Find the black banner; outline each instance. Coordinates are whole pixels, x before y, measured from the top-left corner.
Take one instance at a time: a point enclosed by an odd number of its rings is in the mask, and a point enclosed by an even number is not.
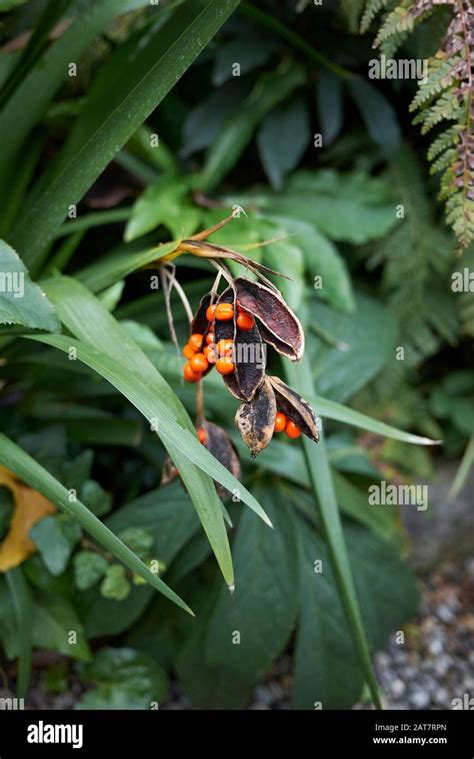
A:
[[[107,712],[71,711],[57,712],[0,710],[0,759],[21,759],[25,756],[93,756],[100,751],[113,752],[113,756],[135,756],[139,752],[156,751],[157,755],[187,749],[193,753],[219,749],[223,757],[238,750],[246,752],[262,743],[266,751],[273,748],[282,750],[284,745],[299,755],[303,750],[326,757],[332,749],[338,756],[423,757],[452,757],[456,759],[470,759],[474,756],[473,715],[471,711],[389,711],[385,712],[363,711],[316,711],[312,712],[280,711],[259,712],[255,711],[191,711]]]

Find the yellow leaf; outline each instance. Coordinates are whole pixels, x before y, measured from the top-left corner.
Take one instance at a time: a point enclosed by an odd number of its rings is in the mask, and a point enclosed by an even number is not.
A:
[[[36,547],[29,537],[29,532],[33,525],[45,516],[56,512],[55,506],[37,491],[29,487],[16,478],[8,469],[0,466],[0,485],[8,488],[14,496],[15,508],[8,532],[4,539],[0,544],[0,572],[4,572],[20,564],[27,558],[36,551]]]

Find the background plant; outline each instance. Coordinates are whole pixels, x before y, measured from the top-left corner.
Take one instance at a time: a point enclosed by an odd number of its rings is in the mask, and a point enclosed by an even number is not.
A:
[[[46,649],[64,655],[44,678],[48,688],[62,689],[75,677],[88,686],[78,708],[146,708],[165,697],[167,678],[177,676],[196,706],[241,707],[247,703],[255,683],[287,646],[294,652],[294,706],[351,707],[367,682],[379,701],[368,655],[412,615],[417,605],[414,580],[400,558],[404,539],[395,513],[368,507],[367,486],[383,476],[430,476],[432,463],[422,444],[447,435],[447,453],[459,455],[473,430],[467,409],[472,388],[467,337],[472,331],[471,295],[456,296],[449,288],[451,270],[469,265],[470,249],[460,263],[450,256],[455,242],[443,224],[431,185],[414,155],[421,143],[418,130],[395,115],[407,112],[416,83],[371,83],[365,78],[372,37],[352,34],[353,18],[335,4],[315,10],[310,4],[216,2],[164,3],[154,10],[146,2],[25,3],[2,17],[5,41],[36,24],[26,48],[2,53],[3,98],[0,125],[2,140],[2,272],[24,270],[27,298],[0,295],[2,329],[1,462],[0,635],[6,663],[19,657],[18,691],[27,693],[32,649]],[[304,364],[288,368],[287,381],[304,395],[324,422],[325,442],[298,447],[277,441],[253,463],[241,446],[242,482],[238,482],[194,437],[195,391],[180,384],[181,368],[170,340],[162,290],[152,289],[155,261],[173,253],[180,239],[214,224],[239,205],[245,211],[212,238],[292,277],[283,294],[305,323],[308,345]],[[212,374],[205,381],[206,414],[239,444],[232,421],[236,405]],[[194,307],[210,286],[211,269],[192,256],[176,258],[179,278]],[[54,507],[31,526],[19,561],[12,561],[12,524],[41,498]],[[409,40],[420,48],[437,44],[447,28],[432,21],[425,36]],[[166,454],[171,455],[185,483],[160,484]],[[188,338],[187,317],[178,300],[172,299],[175,324],[182,345]],[[241,494],[242,503],[220,503],[211,478]],[[448,360],[459,375],[455,403],[444,368]],[[405,346],[405,362],[395,361],[395,347]],[[77,59],[77,76],[67,76],[70,60]],[[405,219],[395,217],[398,203],[405,205]],[[241,645],[231,642],[234,630],[240,631]],[[73,645],[65,633],[78,631]],[[241,76],[231,75],[237,60]]]

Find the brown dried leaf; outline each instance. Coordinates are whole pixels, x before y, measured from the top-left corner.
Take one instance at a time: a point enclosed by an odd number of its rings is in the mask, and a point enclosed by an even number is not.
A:
[[[273,436],[277,406],[274,392],[271,384],[266,377],[250,403],[243,403],[236,412],[235,420],[244,443],[248,446],[254,458],[268,446]]]
[[[19,565],[27,558],[36,552],[36,547],[29,537],[29,532],[34,525],[44,517],[56,513],[56,507],[38,492],[16,479],[14,475],[7,469],[0,465],[0,485],[8,488],[14,496],[15,508],[9,529],[4,539],[0,544],[0,572],[4,572]]]
[[[304,350],[304,333],[300,322],[281,296],[273,289],[263,284],[239,277],[235,281],[235,285],[238,303],[246,310],[258,318],[265,328],[264,337],[277,351],[284,354],[293,361],[301,360]]]
[[[206,436],[204,444],[208,451],[226,467],[239,481],[241,477],[241,470],[239,458],[230,438],[226,432],[222,428],[215,424],[205,420],[201,426],[205,430]],[[221,499],[228,497],[231,493],[219,483],[215,483],[217,492]]]
[[[290,388],[278,377],[273,376],[267,377],[270,382],[276,398],[277,409],[282,412],[297,425],[301,432],[316,442],[319,442],[319,433],[317,428],[315,415],[313,410],[309,404],[297,393]]]

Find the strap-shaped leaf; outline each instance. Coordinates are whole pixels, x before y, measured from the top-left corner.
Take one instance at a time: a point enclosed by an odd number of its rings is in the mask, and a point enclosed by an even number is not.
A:
[[[146,36],[130,40],[132,48],[126,43],[126,50],[119,49],[107,63],[108,75],[103,75],[91,89],[88,101],[70,138],[64,149],[67,161],[59,157],[60,169],[42,193],[35,193],[33,201],[14,230],[12,240],[27,264],[38,269],[44,259],[48,244],[66,216],[70,205],[77,204],[104,169],[176,83],[237,6],[240,0],[194,0],[183,5],[164,26],[156,31],[147,29]],[[132,66],[129,55],[134,55]],[[107,85],[102,87],[101,80]]]

